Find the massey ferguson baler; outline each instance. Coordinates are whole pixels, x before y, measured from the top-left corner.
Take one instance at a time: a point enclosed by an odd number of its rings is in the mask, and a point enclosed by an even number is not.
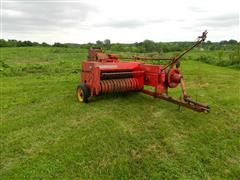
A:
[[[138,57],[134,56],[132,62],[120,61],[117,55],[104,53],[101,48],[89,49],[88,56],[88,60],[82,63],[81,78],[81,84],[77,88],[76,94],[79,101],[87,103],[90,96],[91,97],[109,93],[120,92],[141,91],[146,94],[161,99],[189,108],[198,112],[209,112],[210,108],[206,105],[193,101],[190,96],[187,95],[184,80],[179,68],[180,65],[179,60],[188,52],[195,47],[199,45],[206,39],[207,31],[204,31],[201,37],[199,35],[197,42],[191,47],[178,56],[171,58],[154,58]],[[173,99],[172,97],[168,96],[168,88],[176,88],[179,84],[182,90],[182,100]],[[169,64],[163,65],[156,65],[143,63],[147,60],[167,60]],[[154,87],[154,91],[149,91],[143,87],[148,86]],[[139,60],[144,61],[144,62],[139,62]]]

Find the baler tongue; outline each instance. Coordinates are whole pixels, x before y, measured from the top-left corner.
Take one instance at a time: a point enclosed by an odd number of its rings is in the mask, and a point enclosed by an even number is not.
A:
[[[209,113],[210,111],[210,107],[206,105],[200,103],[192,100],[191,98],[190,100],[190,97],[185,98],[182,100],[177,100],[172,98],[172,97],[164,95],[159,95],[156,97],[170,102],[176,104],[180,106],[184,106],[185,107],[193,110],[199,112],[204,112]]]
[[[196,111],[205,112],[210,112],[210,107],[207,105],[197,102],[193,100],[189,97],[185,97],[184,100],[186,102],[194,108],[195,108]]]

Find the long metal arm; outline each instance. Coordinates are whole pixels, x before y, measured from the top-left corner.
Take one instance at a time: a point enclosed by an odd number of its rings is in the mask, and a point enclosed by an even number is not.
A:
[[[159,58],[161,57],[157,58],[143,57],[137,56],[133,56],[131,57],[123,57],[120,59],[124,59],[139,60],[144,60],[142,61],[149,60],[166,60],[171,61],[174,59],[170,58]]]
[[[199,36],[197,41],[196,42],[193,46],[186,50],[181,54],[178,56],[174,58],[173,59],[172,57],[173,61],[162,68],[162,70],[163,70],[174,64],[176,64],[180,59],[181,58],[187,53],[197,46],[201,44],[203,42],[204,42],[207,36],[207,32],[208,33],[206,29],[202,34],[202,36]]]

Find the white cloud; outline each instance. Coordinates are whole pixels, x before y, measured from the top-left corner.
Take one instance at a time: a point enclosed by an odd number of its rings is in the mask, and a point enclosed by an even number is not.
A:
[[[2,20],[3,18],[3,38],[8,39],[17,39],[37,41],[41,42],[44,41],[51,43],[58,42],[66,42],[85,43],[108,38],[113,42],[125,42],[127,43],[143,41],[145,39],[151,39],[155,41],[192,41],[206,29],[209,31],[207,40],[216,41],[234,39],[239,40],[239,4],[237,0],[220,1],[214,0],[185,0],[179,1],[175,0],[167,0],[162,1],[158,0],[123,0],[119,1],[107,0],[82,0],[66,1],[62,0],[58,1],[47,0],[37,1],[30,0],[26,1],[9,1],[5,0],[3,3]]]
[[[21,11],[9,9],[5,8],[7,9],[3,9],[2,12],[4,14],[9,17],[15,17],[13,18],[23,17],[25,13]]]

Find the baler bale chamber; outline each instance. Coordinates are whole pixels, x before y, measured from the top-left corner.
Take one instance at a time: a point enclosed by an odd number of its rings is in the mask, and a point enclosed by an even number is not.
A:
[[[140,63],[136,62],[127,63],[125,62],[101,62],[87,61],[82,63],[82,67],[83,67],[81,75],[81,82],[86,85],[89,89],[89,96],[97,96],[97,95],[109,93],[116,92],[139,91],[143,89],[144,83],[144,73],[145,72],[140,69]]]
[[[90,48],[88,52],[88,60],[82,62],[81,77],[81,82],[76,91],[77,99],[81,102],[88,102],[89,97],[96,96],[103,94],[121,92],[140,91],[148,95],[177,104],[178,105],[183,106],[198,112],[209,112],[209,106],[193,101],[186,91],[185,84],[182,73],[180,72],[179,65],[180,67],[179,59],[193,48],[200,44],[205,40],[207,32],[205,31],[195,44],[177,57],[167,58],[158,58],[132,57],[132,61],[121,61],[116,54],[107,54],[100,48]],[[179,84],[181,88],[183,97],[182,100],[177,100],[167,95],[169,88],[176,88]],[[144,62],[150,60],[166,60],[169,62],[165,65],[155,65],[146,63]],[[144,89],[144,85],[153,87],[154,91],[151,91]]]

